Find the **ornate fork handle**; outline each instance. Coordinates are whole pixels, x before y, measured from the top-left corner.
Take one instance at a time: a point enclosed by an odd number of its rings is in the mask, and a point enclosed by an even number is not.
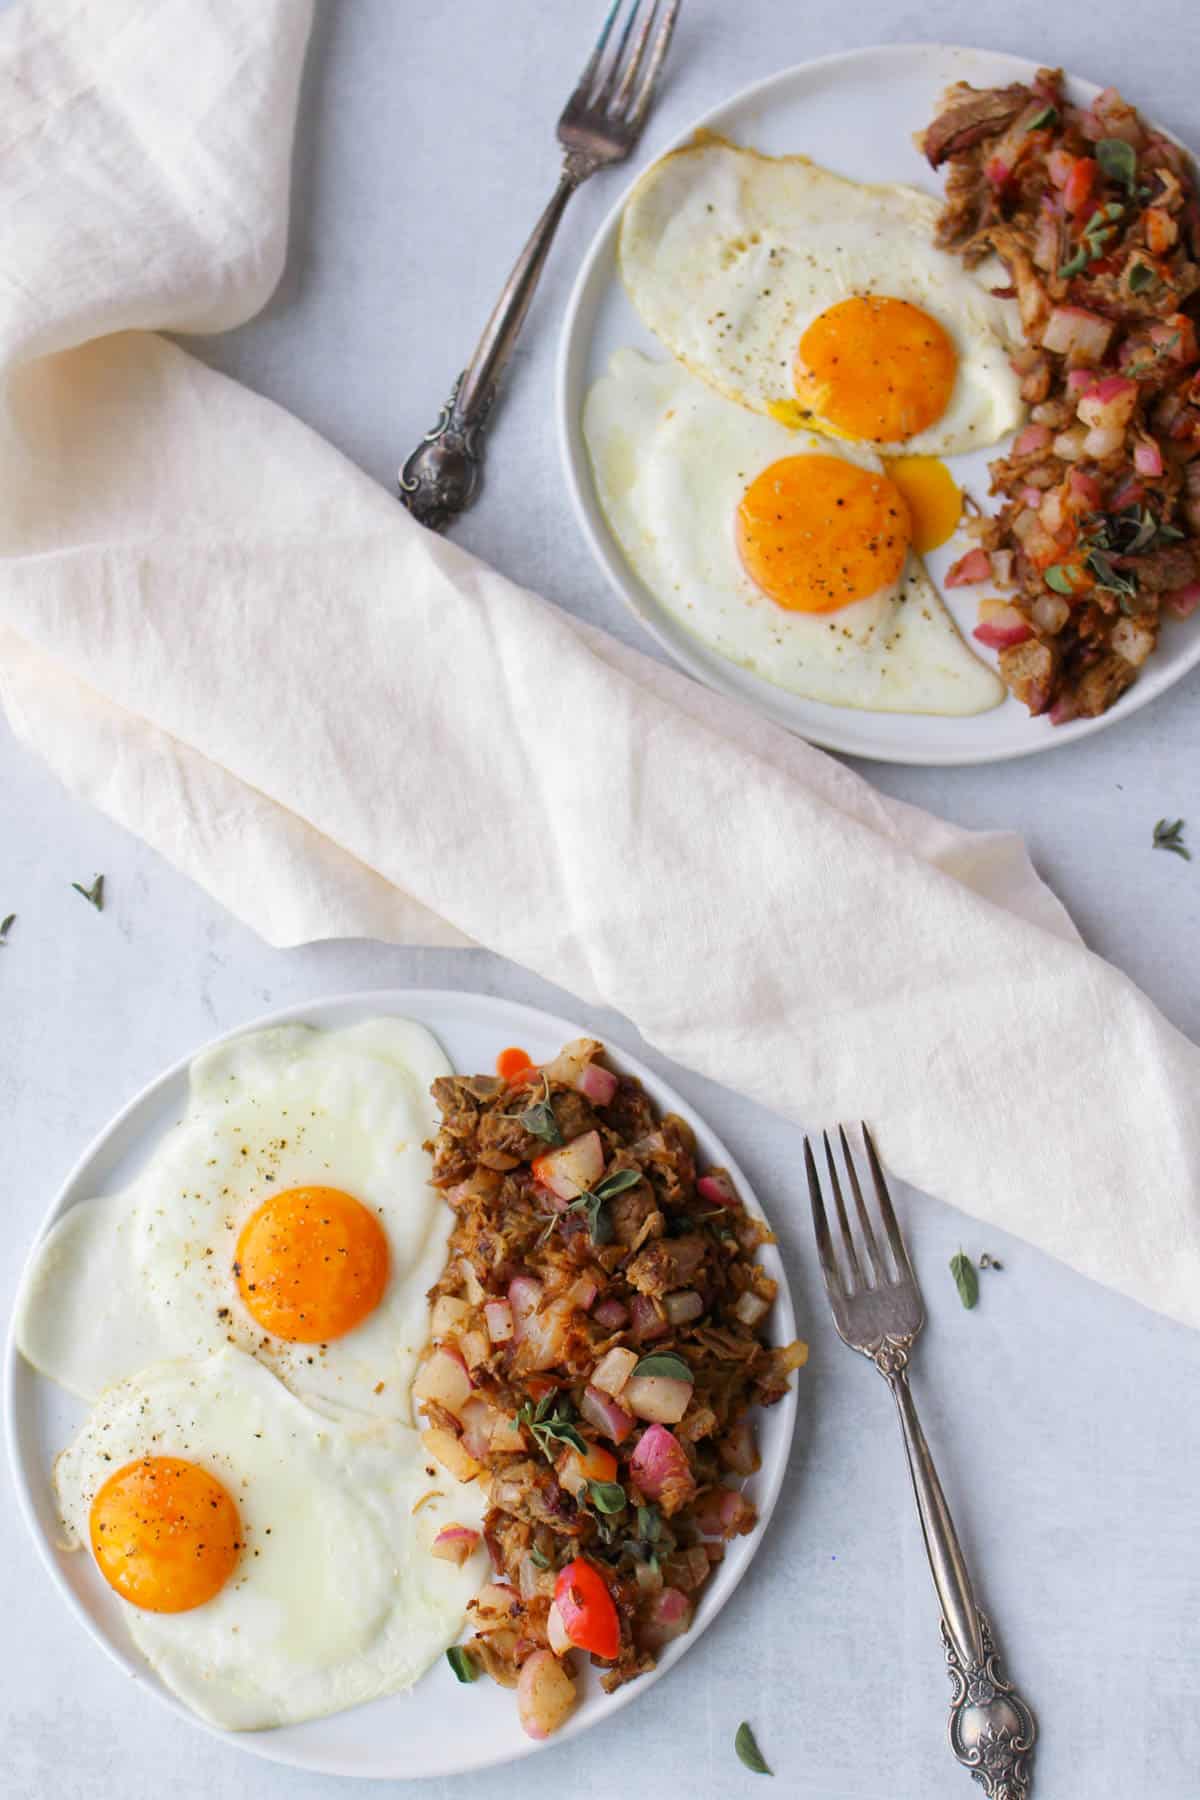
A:
[[[404,463],[399,475],[399,493],[404,504],[421,522],[438,531],[475,499],[481,480],[484,430],[504,372],[528,312],[550,248],[569,199],[598,164],[578,152],[567,151],[559,184],[517,261],[482,334],[469,366],[458,378],[437,423]]]
[[[951,1516],[920,1422],[908,1382],[907,1365],[911,1339],[884,1338],[872,1357],[891,1388],[897,1407],[932,1576],[942,1611],[942,1635],[953,1686],[949,1725],[950,1745],[959,1762],[969,1769],[990,1800],[1028,1800],[1031,1758],[1037,1724],[1027,1704],[1002,1676],[988,1620],[978,1609]]]

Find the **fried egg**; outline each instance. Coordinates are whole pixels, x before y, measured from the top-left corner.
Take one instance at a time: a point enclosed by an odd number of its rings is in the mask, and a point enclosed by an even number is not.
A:
[[[656,163],[636,186],[623,212],[619,264],[628,293],[646,325],[680,361],[735,402],[791,425],[871,445],[884,454],[953,455],[992,444],[1019,425],[1024,410],[1009,355],[1020,339],[1016,304],[989,291],[1009,279],[995,258],[973,271],[934,244],[940,202],[906,186],[856,184],[797,156],[774,158],[708,135]]]
[[[830,704],[874,710],[963,715],[983,711],[1003,699],[1003,685],[966,646],[912,549],[910,504],[871,449],[788,429],[775,420],[734,405],[672,361],[654,362],[627,348],[617,352],[586,398],[583,425],[602,508],[631,565],[657,600],[708,648],[784,689]]]
[[[250,1731],[329,1714],[411,1685],[458,1634],[485,1561],[478,1551],[461,1567],[430,1555],[434,1535],[450,1522],[479,1527],[482,1492],[428,1476],[418,1435],[398,1423],[329,1417],[296,1398],[263,1366],[229,1346],[209,1359],[155,1366],[106,1392],[55,1466],[54,1485],[68,1546],[86,1548],[118,1601],[135,1644],[170,1689],[203,1717],[221,1728]]]
[[[332,1032],[293,1025],[246,1035],[200,1056],[191,1067],[186,1114],[159,1143],[130,1187],[72,1206],[41,1243],[18,1302],[17,1343],[35,1368],[88,1400],[151,1363],[210,1354],[228,1343],[262,1360],[297,1394],[368,1414],[411,1422],[409,1386],[430,1326],[426,1294],[443,1265],[450,1215],[428,1183],[431,1162],[423,1145],[438,1128],[429,1083],[450,1069],[440,1048],[423,1026],[383,1017]]]

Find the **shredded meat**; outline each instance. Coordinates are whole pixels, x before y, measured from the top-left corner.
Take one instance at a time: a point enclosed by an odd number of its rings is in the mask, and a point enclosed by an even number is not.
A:
[[[959,581],[990,580],[1004,592],[984,601],[975,635],[1000,651],[1000,672],[1016,697],[1054,723],[1107,710],[1132,683],[1156,644],[1163,611],[1187,618],[1200,604],[1200,214],[1189,158],[1109,88],[1086,110],[1069,102],[1058,70],[1041,70],[1033,83],[985,91],[955,86],[922,140],[931,164],[948,169],[937,241],[973,266],[993,252],[1007,265],[1026,343],[1012,358],[1032,420],[990,472],[999,511],[968,526],[989,556],[959,573]]]

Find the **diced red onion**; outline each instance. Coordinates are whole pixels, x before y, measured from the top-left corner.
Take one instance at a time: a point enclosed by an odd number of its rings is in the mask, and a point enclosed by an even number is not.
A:
[[[1200,580],[1196,580],[1172,591],[1166,597],[1166,604],[1177,617],[1185,619],[1191,616],[1200,604]]]
[[[1149,439],[1141,438],[1135,443],[1133,455],[1134,465],[1139,474],[1152,478],[1161,477],[1164,471],[1164,465],[1161,451],[1157,443]]]
[[[458,1525],[448,1525],[438,1532],[431,1546],[431,1554],[437,1558],[450,1561],[459,1566],[463,1565],[479,1546],[481,1540],[479,1531]]]
[[[629,1317],[628,1311],[622,1302],[615,1298],[606,1298],[596,1305],[592,1316],[597,1323],[609,1330],[619,1330],[627,1324]]]
[[[609,1395],[590,1385],[585,1390],[580,1403],[581,1416],[615,1444],[621,1444],[634,1427],[634,1416]]]
[[[1097,384],[1097,377],[1090,369],[1078,368],[1069,371],[1067,375],[1067,388],[1076,398],[1091,391]]]
[[[1052,433],[1046,425],[1035,423],[1024,428],[1015,440],[1013,448],[1015,456],[1023,456],[1037,453],[1048,447],[1051,441]]]
[[[590,1061],[582,1070],[575,1084],[578,1091],[597,1106],[607,1106],[615,1096],[619,1083],[615,1074],[596,1063]]]

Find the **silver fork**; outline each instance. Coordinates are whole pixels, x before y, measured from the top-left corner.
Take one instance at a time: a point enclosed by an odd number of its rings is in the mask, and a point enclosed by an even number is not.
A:
[[[891,1388],[897,1407],[932,1576],[942,1612],[942,1636],[953,1687],[949,1726],[950,1748],[992,1800],[1027,1800],[1036,1724],[1030,1708],[1001,1674],[988,1620],[976,1605],[970,1579],[909,1386],[907,1367],[913,1344],[924,1322],[923,1303],[872,1138],[864,1124],[862,1132],[883,1228],[892,1257],[889,1265],[865,1201],[845,1129],[838,1127],[844,1164],[855,1207],[863,1250],[855,1242],[828,1133],[823,1134],[828,1180],[840,1230],[841,1260],[835,1250],[812,1145],[805,1139],[805,1158],[818,1251],[837,1331],[846,1344],[870,1358]]]
[[[503,374],[528,311],[553,238],[571,196],[596,170],[624,160],[634,149],[643,129],[678,15],[680,0],[632,0],[620,29],[616,30],[627,0],[613,0],[598,41],[558,121],[557,134],[565,156],[558,187],[516,263],[466,370],[459,376],[437,423],[405,462],[399,474],[400,499],[420,521],[438,531],[475,500],[481,481],[484,429]]]

